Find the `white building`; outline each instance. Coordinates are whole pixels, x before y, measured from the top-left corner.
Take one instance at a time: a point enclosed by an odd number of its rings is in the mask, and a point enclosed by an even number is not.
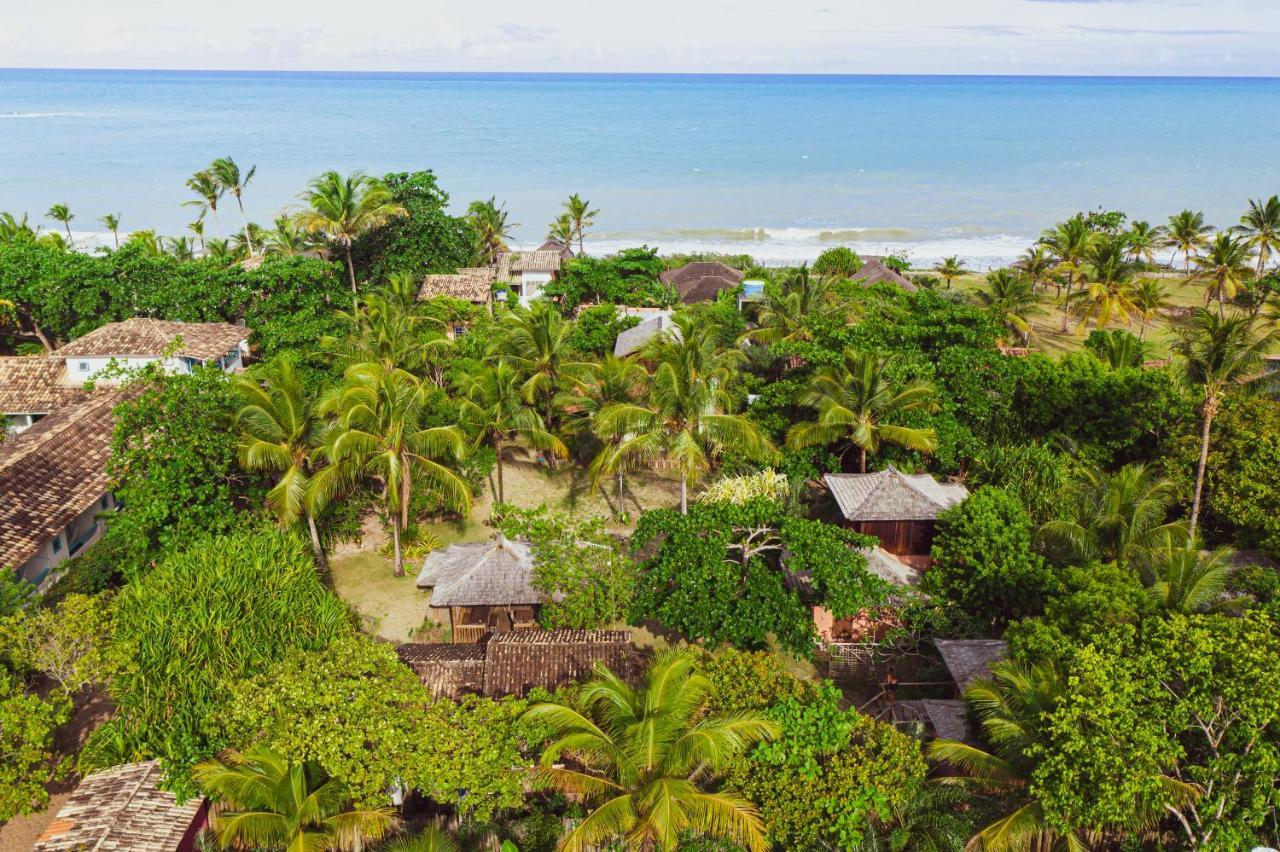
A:
[[[572,251],[556,242],[548,241],[536,250],[510,253],[506,252],[499,254],[496,265],[496,280],[507,284],[511,299],[525,306],[542,295],[546,285],[557,277],[565,260],[573,257]]]
[[[105,325],[59,348],[50,357],[64,359],[69,383],[78,385],[98,376],[114,362],[118,368],[133,370],[158,361],[169,373],[189,373],[198,366],[216,364],[227,372],[243,369],[243,360],[249,353],[247,328],[225,323],[187,323],[146,318],[136,318]]]

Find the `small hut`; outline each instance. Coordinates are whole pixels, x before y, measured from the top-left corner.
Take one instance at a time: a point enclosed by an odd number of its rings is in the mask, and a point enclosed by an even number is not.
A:
[[[918,290],[918,286],[887,265],[880,258],[868,258],[864,264],[850,278],[865,287],[881,283],[888,283],[896,286],[908,292],[914,292]]]
[[[927,569],[931,560],[930,553],[938,515],[967,498],[969,491],[960,483],[940,483],[928,474],[906,475],[890,465],[885,471],[860,474],[828,474],[823,478],[849,527],[858,532],[876,537],[880,546],[899,561],[919,570]]]
[[[937,639],[934,643],[938,649],[944,664],[961,693],[967,690],[976,679],[990,677],[992,664],[1005,659],[1008,655],[1008,646],[1004,640],[945,640]]]
[[[491,634],[537,629],[537,614],[546,597],[532,587],[534,558],[529,545],[500,535],[490,541],[476,544],[456,545],[429,554],[416,581],[418,588],[431,588],[430,614],[436,622],[450,626],[453,642],[476,642]]]

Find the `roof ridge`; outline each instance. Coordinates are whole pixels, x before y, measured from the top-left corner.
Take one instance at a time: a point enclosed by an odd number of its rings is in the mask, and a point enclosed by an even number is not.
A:
[[[104,830],[89,852],[97,852],[110,836],[118,821],[141,791],[144,785],[151,776],[151,771],[158,767],[158,761],[152,760],[143,763],[144,768],[129,795],[112,814],[110,819],[106,821]]]

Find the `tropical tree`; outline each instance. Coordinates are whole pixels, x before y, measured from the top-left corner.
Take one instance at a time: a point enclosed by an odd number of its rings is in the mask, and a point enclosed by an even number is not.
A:
[[[574,416],[565,423],[566,430],[573,433],[593,428],[595,417],[609,405],[635,403],[643,397],[649,376],[643,367],[633,361],[608,354],[601,362],[589,364],[575,375],[572,388],[558,397],[557,404],[561,409],[574,412]],[[619,464],[614,472],[617,478],[617,496],[621,507],[624,490],[624,468]],[[615,451],[623,439],[622,435],[600,436]],[[602,453],[596,458],[604,458],[608,454]],[[593,470],[593,479],[597,478]]]
[[[594,225],[594,217],[599,213],[598,209],[591,209],[590,202],[582,199],[578,193],[573,193],[564,203],[565,214],[572,226],[572,233],[579,243],[579,256],[584,255],[584,239],[587,229]]]
[[[281,849],[290,852],[315,852],[329,850],[357,852],[384,837],[396,823],[394,811],[387,808],[354,808],[343,781],[329,778],[314,764],[293,761],[260,744],[240,754],[229,750],[221,758],[196,764],[191,773],[206,795],[218,802],[211,821],[215,837],[220,849]]]
[[[1208,234],[1213,231],[1213,227],[1205,223],[1203,212],[1184,210],[1170,217],[1166,230],[1164,246],[1173,249],[1175,255],[1179,252],[1183,252],[1186,272],[1190,273],[1191,259],[1207,242]]]
[[[499,253],[507,250],[507,242],[517,224],[508,222],[508,214],[504,205],[498,204],[495,196],[488,199],[473,201],[468,207],[467,218],[476,234],[478,263],[483,265],[493,263]]]
[[[119,250],[119,239],[118,232],[120,224],[120,214],[106,214],[99,219],[100,223],[110,231],[113,237],[114,247]]]
[[[1127,260],[1124,238],[1100,235],[1092,240],[1086,255],[1084,270],[1085,282],[1081,289],[1067,296],[1064,317],[1064,331],[1068,314],[1074,313],[1079,319],[1078,331],[1083,332],[1092,318],[1097,329],[1103,329],[1115,318],[1123,317],[1127,325],[1131,324],[1131,317],[1138,312],[1132,298],[1132,291],[1129,285],[1133,270],[1132,264]]]
[[[181,261],[189,261],[195,259],[195,249],[194,245],[189,237],[182,236],[176,237],[162,238],[165,253]]]
[[[159,257],[165,253],[163,239],[153,230],[147,229],[130,233],[124,245],[139,248],[146,256]]]
[[[306,254],[313,249],[313,243],[308,232],[300,225],[295,216],[281,215],[274,219],[274,227],[261,235],[266,253],[274,255],[294,256]]]
[[[1276,330],[1260,331],[1251,317],[1237,315],[1226,317],[1198,307],[1180,334],[1173,348],[1183,359],[1188,380],[1202,389],[1201,438],[1189,527],[1190,534],[1194,536],[1201,506],[1204,478],[1210,446],[1212,423],[1217,414],[1223,398],[1231,387],[1253,382],[1263,375],[1263,357],[1276,340]]]
[[[305,516],[315,560],[322,568],[328,565],[314,515],[320,509],[311,485],[311,476],[320,460],[316,449],[321,445],[324,424],[300,374],[291,360],[281,359],[263,369],[259,377],[239,376],[232,380],[244,403],[235,417],[240,433],[238,460],[245,469],[278,475],[277,483],[266,493],[266,502],[281,526],[289,527]]]
[[[571,246],[576,234],[573,223],[568,214],[562,214],[550,224],[547,234],[547,239],[557,242],[567,247]]]
[[[479,365],[459,379],[461,420],[468,431],[475,435],[477,442],[489,442],[496,454],[497,502],[505,502],[503,471],[504,450],[508,444],[517,440],[523,440],[536,449],[545,450],[561,457],[567,456],[567,451],[560,439],[546,429],[544,421],[527,401],[520,372],[505,359],[500,358],[492,363]]]
[[[1040,242],[1056,260],[1055,273],[1066,277],[1068,293],[1071,293],[1081,274],[1083,266],[1096,234],[1090,227],[1083,214],[1078,214],[1043,233]],[[1059,286],[1058,295],[1062,292]]]
[[[718,351],[712,325],[683,313],[672,316],[672,329],[651,340],[641,352],[642,359],[654,365],[646,399],[641,403],[620,403],[607,406],[596,417],[596,434],[611,442],[606,455],[592,464],[597,477],[616,471],[618,465],[627,465],[664,456],[675,464],[681,483],[681,513],[688,513],[688,485],[710,468],[712,460],[729,447],[749,457],[762,453],[770,444],[753,421],[731,412],[734,402],[727,390],[744,355],[738,350]]]
[[[989,273],[986,277],[987,288],[976,293],[979,302],[987,308],[1011,331],[1020,335],[1024,344],[1028,342],[1031,331],[1030,317],[1043,313],[1032,280],[1013,268],[1002,268]]]
[[[425,314],[417,300],[418,282],[409,273],[397,273],[390,276],[387,284],[361,299],[353,313],[338,312],[338,317],[352,324],[353,332],[344,339],[322,338],[321,345],[331,349],[348,363],[378,362],[387,370],[402,369],[418,375],[431,356],[448,350],[452,345],[445,335],[443,323]]]
[[[1024,273],[1034,286],[1041,286],[1053,273],[1056,263],[1047,246],[1043,245],[1036,245],[1026,249],[1023,255],[1013,263],[1012,267]]]
[[[1249,207],[1234,230],[1246,237],[1249,246],[1257,255],[1256,274],[1261,277],[1273,253],[1280,253],[1280,196],[1273,195],[1265,201],[1261,199],[1248,201]]]
[[[398,837],[379,846],[377,852],[460,852],[461,848],[455,839],[440,828],[432,826],[415,835],[411,836]]]
[[[1169,295],[1167,289],[1158,281],[1154,279],[1142,279],[1135,283],[1129,290],[1129,297],[1140,320],[1139,340],[1145,339],[1145,330],[1148,322],[1159,314],[1160,310],[1169,305]]]
[[[490,359],[504,358],[526,378],[522,389],[527,402],[541,401],[544,426],[554,432],[556,423],[554,399],[562,389],[565,373],[581,370],[584,365],[570,360],[571,355],[569,342],[574,323],[565,319],[556,306],[544,299],[528,305],[514,308],[500,322],[501,333],[490,350]]]
[[[595,679],[581,687],[577,706],[558,702],[535,703],[521,718],[550,728],[554,741],[545,749],[533,774],[535,786],[554,789],[584,800],[592,810],[560,843],[561,852],[584,852],[621,839],[630,850],[677,850],[683,834],[728,839],[754,852],[768,850],[764,826],[754,805],[736,795],[707,789],[718,774],[758,742],[778,737],[779,726],[753,711],[704,715],[712,684],[698,669],[694,655],[686,650],[660,653],[639,688],[633,688],[599,663]]]
[[[186,182],[186,186],[198,197],[183,203],[184,205],[199,208],[201,212],[201,219],[206,211],[213,219],[215,237],[218,231],[217,218],[217,208],[225,190],[214,175],[208,168],[195,172]]]
[[[1197,271],[1194,277],[1211,282],[1205,298],[1206,307],[1216,295],[1219,316],[1224,315],[1225,301],[1234,297],[1245,281],[1252,273],[1251,258],[1249,244],[1245,239],[1236,237],[1227,232],[1219,232],[1207,247],[1204,254],[1195,258]]]
[[[242,216],[245,242],[249,256],[255,251],[248,220],[243,207],[242,194],[256,173],[256,165],[249,168],[247,172],[242,172],[231,156],[216,158],[209,166],[208,171],[222,191],[230,194],[235,199]]]
[[[307,232],[321,236],[330,242],[341,246],[345,254],[352,293],[358,293],[351,248],[355,239],[406,213],[405,208],[394,200],[392,193],[383,182],[358,170],[345,177],[334,171],[328,171],[312,181],[300,197],[308,205],[296,214],[296,224]]]
[[[1183,613],[1204,612],[1224,605],[1223,593],[1236,567],[1230,562],[1234,551],[1227,545],[1208,552],[1202,552],[1193,540],[1184,535],[1168,534],[1155,552],[1147,588],[1152,597],[1162,608]]]
[[[952,256],[941,259],[943,260],[934,267],[934,272],[944,279],[948,289],[951,288],[953,279],[961,276],[970,271],[965,266],[963,261],[956,256]]]
[[[1130,261],[1136,263],[1141,261],[1150,264],[1154,263],[1155,250],[1162,246],[1166,232],[1165,226],[1153,226],[1146,221],[1139,220],[1132,222],[1128,232],[1123,235],[1127,249],[1127,256]]]
[[[1062,517],[1043,524],[1039,532],[1042,539],[1061,545],[1072,557],[1082,560],[1114,561],[1130,565],[1141,564],[1169,534],[1185,534],[1186,523],[1165,521],[1176,496],[1173,483],[1157,475],[1141,463],[1132,463],[1113,473],[1091,466],[1082,466],[1069,487]]]
[[[34,237],[35,232],[30,226],[27,214],[23,214],[20,219],[8,211],[0,213],[0,243],[12,242],[21,236]]]
[[[73,245],[74,241],[71,232],[69,223],[75,218],[67,204],[60,203],[52,205],[46,213],[49,218],[63,224],[66,231],[68,243]]]
[[[755,328],[743,333],[742,339],[765,344],[810,339],[809,321],[832,313],[831,287],[832,279],[811,273],[807,265],[802,264],[799,268],[789,271],[780,282],[778,292],[769,294],[762,305]]]
[[[457,426],[425,427],[429,387],[411,373],[399,368],[388,369],[379,363],[361,363],[350,366],[344,373],[344,384],[325,397],[319,411],[335,418],[324,442],[324,452],[330,464],[312,475],[313,503],[322,505],[357,478],[368,477],[380,482],[385,508],[392,525],[395,576],[404,576],[401,534],[410,521],[409,509],[415,484],[427,484],[438,494],[444,507],[468,515],[472,498],[467,485],[445,462],[455,462],[464,456],[465,440]]]
[[[205,253],[206,247],[204,232],[204,213],[202,211],[195,221],[188,225],[188,230],[198,239],[201,254]]]
[[[859,450],[859,471],[866,472],[867,455],[878,451],[881,445],[887,443],[926,453],[932,452],[937,447],[937,435],[934,429],[901,425],[901,417],[919,412],[932,412],[938,408],[937,393],[933,386],[923,381],[912,381],[903,385],[893,381],[892,372],[896,362],[891,358],[846,348],[839,366],[826,366],[816,369],[805,390],[798,395],[796,403],[817,409],[816,421],[793,424],[787,433],[788,447],[797,448],[847,441]]]
[[[1149,356],[1150,347],[1130,332],[1122,329],[1113,329],[1106,331],[1094,331],[1086,341],[1086,346],[1103,362],[1113,369],[1132,368],[1142,367]]]

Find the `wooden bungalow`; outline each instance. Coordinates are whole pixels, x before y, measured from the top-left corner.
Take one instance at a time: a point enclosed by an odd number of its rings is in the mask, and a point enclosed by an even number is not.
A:
[[[416,581],[419,588],[431,588],[430,613],[436,621],[450,627],[453,643],[476,642],[491,634],[537,629],[537,614],[546,597],[532,586],[534,558],[529,545],[500,535],[490,541],[476,544],[456,545],[429,554]]]
[[[827,474],[824,479],[848,526],[858,532],[876,537],[881,548],[906,565],[923,571],[929,567],[931,547],[939,514],[962,501],[969,495],[963,484],[939,482],[928,474],[904,474],[891,465],[884,471],[861,474]]]

